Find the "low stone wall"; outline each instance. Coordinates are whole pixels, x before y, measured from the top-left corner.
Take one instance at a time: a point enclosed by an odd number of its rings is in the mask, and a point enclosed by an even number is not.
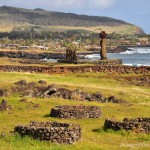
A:
[[[64,118],[100,118],[102,115],[102,113],[99,107],[95,106],[73,106],[63,105],[61,106],[57,106],[54,108],[52,108],[50,115],[51,117]]]
[[[20,125],[15,127],[14,131],[20,134],[22,135],[20,136],[30,136],[34,139],[38,139],[44,141],[49,141],[57,143],[61,143],[72,144],[81,139],[81,129],[79,125],[75,125],[66,123],[50,122],[41,122],[31,121],[29,125],[25,126]]]
[[[121,129],[128,130],[132,130],[138,133],[143,133],[150,134],[150,118],[138,118],[132,119],[124,118],[122,122],[118,122],[113,120],[107,119],[106,118],[104,126],[106,129],[121,130]]]
[[[58,62],[63,63],[65,63],[72,64],[70,63],[75,64],[88,64],[103,65],[122,65],[122,60],[120,59],[114,59],[108,60],[104,60],[90,61],[92,62],[82,59],[84,60],[80,59],[79,60],[75,62],[61,59],[62,60],[58,60]]]
[[[119,65],[121,66],[102,65],[97,65],[89,66],[91,65],[83,66],[62,66],[56,67],[38,66],[18,66],[4,65],[0,65],[0,71],[3,72],[23,72],[40,73],[56,74],[67,73],[77,73],[94,72],[99,72],[110,73],[127,74],[146,74],[150,73],[150,67],[142,66],[140,67],[124,66]]]

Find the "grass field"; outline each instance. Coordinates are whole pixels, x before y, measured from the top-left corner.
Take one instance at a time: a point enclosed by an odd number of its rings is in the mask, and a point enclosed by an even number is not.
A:
[[[103,128],[105,118],[116,118],[117,120],[121,120],[125,117],[150,117],[150,89],[146,87],[142,87],[131,85],[127,83],[123,83],[113,79],[109,78],[107,74],[101,73],[90,73],[78,74],[56,75],[39,74],[21,73],[4,73],[0,72],[0,88],[9,88],[15,82],[23,79],[29,82],[34,81],[44,80],[50,84],[54,83],[70,89],[76,89],[78,88],[88,92],[100,92],[107,97],[113,95],[118,99],[122,99],[128,102],[127,104],[97,103],[99,102],[87,102],[71,100],[65,100],[58,98],[47,98],[43,99],[37,98],[28,98],[26,99],[40,105],[40,108],[33,108],[32,103],[21,103],[19,100],[22,98],[17,95],[5,98],[8,102],[14,108],[10,111],[0,112],[0,133],[5,132],[6,136],[0,136],[0,150],[127,150],[131,149],[148,150],[150,147],[150,135],[138,134],[133,132],[119,131],[116,132],[111,130],[105,131]],[[63,145],[55,144],[47,142],[41,142],[37,140],[34,140],[28,137],[22,138],[18,135],[14,135],[9,131],[13,131],[14,127],[19,124],[28,124],[31,120],[44,121],[52,121],[67,122],[76,124],[80,124],[82,129],[82,140],[78,142],[74,145]],[[81,104],[89,106],[92,105],[100,106],[102,110],[103,114],[102,118],[98,119],[61,119],[46,117],[50,113],[50,109],[58,105],[63,105],[61,104],[73,105],[77,105]],[[0,100],[4,99],[1,96]]]
[[[109,34],[114,32],[120,34],[132,34],[136,33],[138,28],[136,26],[130,25],[122,25],[118,26],[102,26],[86,27],[77,27],[71,26],[73,27],[69,26],[40,26],[40,30],[38,30],[38,32],[41,31],[61,32],[63,32],[71,30],[82,30],[88,32],[92,32],[99,33],[104,30],[105,32],[106,30],[108,34]],[[9,32],[13,30],[15,28],[20,28],[22,30],[26,28],[33,26],[29,24],[0,24],[0,32]]]
[[[87,27],[77,27],[61,26],[50,26],[46,29],[49,29],[51,31],[61,31],[76,30],[83,30],[92,32],[99,33],[102,31],[107,31],[108,34],[115,32],[115,33],[122,34],[134,34],[132,33],[136,32],[137,28],[136,26],[128,25],[122,25],[118,26],[103,26]]]

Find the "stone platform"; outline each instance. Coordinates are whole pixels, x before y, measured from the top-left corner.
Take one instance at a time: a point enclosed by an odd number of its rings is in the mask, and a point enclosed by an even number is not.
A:
[[[81,59],[76,62],[72,62],[67,60],[59,60],[57,61],[61,63],[74,64],[89,64],[104,65],[122,65],[122,59],[115,59],[101,60],[94,61]]]

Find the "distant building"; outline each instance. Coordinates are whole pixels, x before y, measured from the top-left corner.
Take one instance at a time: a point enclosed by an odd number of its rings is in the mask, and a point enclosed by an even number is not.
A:
[[[43,50],[48,50],[48,47],[42,46],[41,46],[34,45],[30,47],[33,48]]]
[[[19,50],[25,50],[29,49],[29,46],[21,46],[20,45]]]
[[[6,48],[14,49],[18,49],[20,46],[20,44],[9,44],[7,45],[8,47]]]

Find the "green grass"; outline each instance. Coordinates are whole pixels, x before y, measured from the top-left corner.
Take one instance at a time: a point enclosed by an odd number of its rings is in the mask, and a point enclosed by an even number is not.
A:
[[[130,104],[118,104],[106,103],[90,102],[86,102],[71,100],[64,100],[60,98],[47,98],[43,99],[37,98],[28,98],[26,99],[40,105],[40,108],[33,108],[33,104],[29,103],[22,103],[18,100],[22,99],[18,95],[5,98],[8,102],[14,108],[10,111],[0,112],[0,133],[5,131],[6,135],[5,137],[0,137],[0,150],[66,150],[122,150],[126,150],[130,148],[126,147],[119,147],[124,142],[132,144],[137,144],[145,142],[145,143],[150,144],[150,135],[138,134],[131,132],[127,132],[123,130],[117,132],[110,130],[105,131],[103,128],[104,122],[106,118],[114,118],[121,121],[125,117],[149,117],[150,111],[149,107],[150,105],[150,89],[145,87],[140,87],[132,85],[126,84],[124,85],[119,81],[109,78],[107,74],[101,73],[90,73],[78,74],[56,75],[39,74],[21,73],[0,73],[0,87],[5,87],[9,88],[15,82],[23,79],[29,81],[27,82],[34,81],[45,80],[50,84],[54,83],[68,88],[73,89],[79,88],[85,91],[90,92],[95,92],[97,91],[103,93],[106,97],[112,95],[116,96],[116,97],[127,101]],[[82,129],[82,140],[78,142],[74,145],[61,145],[48,142],[41,142],[37,140],[34,140],[28,137],[22,138],[18,135],[14,135],[9,132],[13,131],[14,127],[19,124],[28,124],[31,120],[44,121],[52,121],[67,122],[76,124],[80,124]],[[89,106],[92,105],[100,106],[102,110],[103,114],[102,118],[98,119],[60,119],[47,117],[51,109],[57,105],[64,105],[62,104],[73,105],[77,105],[81,104]],[[138,149],[150,149],[145,147],[141,147]],[[1,101],[4,98],[0,98]]]

